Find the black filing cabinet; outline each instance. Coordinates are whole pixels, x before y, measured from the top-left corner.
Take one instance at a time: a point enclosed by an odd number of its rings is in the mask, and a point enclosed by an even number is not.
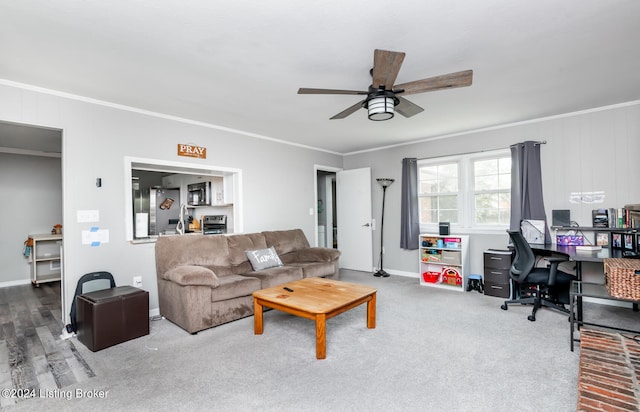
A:
[[[101,290],[84,294],[77,297],[77,314],[78,330],[77,334],[78,340],[94,352],[117,344],[149,334],[149,292],[130,286],[121,286],[113,288]]]
[[[486,295],[510,299],[511,293],[509,270],[512,262],[513,252],[508,250],[493,250],[491,249],[484,252],[484,294]]]

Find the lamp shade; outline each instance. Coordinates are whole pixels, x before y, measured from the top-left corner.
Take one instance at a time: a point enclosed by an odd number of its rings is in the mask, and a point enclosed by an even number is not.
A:
[[[369,100],[367,104],[368,114],[368,119],[376,121],[381,121],[390,119],[394,117],[394,110],[395,102],[393,97],[383,96],[378,96],[380,97],[375,97]]]
[[[391,185],[395,180],[396,179],[386,178],[377,178],[376,181],[383,187],[387,187]]]

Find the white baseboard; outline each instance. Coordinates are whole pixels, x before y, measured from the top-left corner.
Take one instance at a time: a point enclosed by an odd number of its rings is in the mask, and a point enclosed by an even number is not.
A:
[[[26,285],[31,283],[31,280],[29,279],[25,279],[27,280],[18,280],[5,282],[1,282],[0,284],[0,288],[10,287],[15,286]]]
[[[67,332],[66,328],[63,328],[61,332],[60,338],[63,340],[65,340],[76,336],[75,333],[71,333]]]
[[[403,276],[406,277],[419,278],[419,274],[418,273],[402,271],[395,270],[391,269],[387,269],[385,268],[384,270],[391,275]],[[372,268],[372,273],[378,272],[378,268]]]

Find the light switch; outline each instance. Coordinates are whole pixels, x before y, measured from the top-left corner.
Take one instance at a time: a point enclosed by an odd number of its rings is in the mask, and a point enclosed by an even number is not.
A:
[[[95,222],[99,222],[99,210],[78,210],[77,213],[77,222],[80,223]]]

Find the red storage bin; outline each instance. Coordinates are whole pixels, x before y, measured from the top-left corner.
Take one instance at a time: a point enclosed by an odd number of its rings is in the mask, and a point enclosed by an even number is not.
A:
[[[427,271],[422,274],[424,282],[431,283],[437,283],[440,281],[440,277],[441,273],[439,272],[435,272]]]

